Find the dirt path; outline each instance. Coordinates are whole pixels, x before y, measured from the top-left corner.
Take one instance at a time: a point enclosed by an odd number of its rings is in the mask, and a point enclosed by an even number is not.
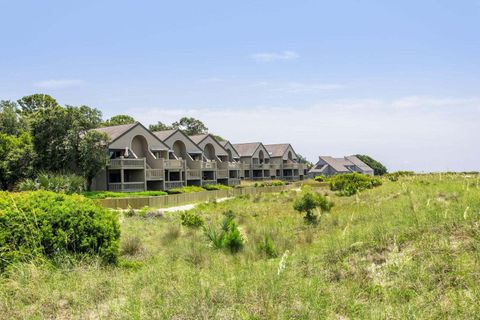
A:
[[[190,204],[179,206],[174,207],[162,208],[157,209],[157,213],[163,213],[172,212],[185,211],[190,210],[196,207],[196,206],[201,203],[198,203],[194,204]],[[216,202],[221,202],[226,201],[232,199],[234,199],[234,197],[224,197],[226,198],[222,198],[216,199]],[[207,202],[202,202],[205,203]]]

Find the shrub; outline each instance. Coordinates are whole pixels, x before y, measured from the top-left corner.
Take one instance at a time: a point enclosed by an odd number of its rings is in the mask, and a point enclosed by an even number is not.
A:
[[[198,228],[204,225],[204,220],[201,216],[196,213],[192,211],[183,211],[181,214],[181,222],[183,226],[186,226],[192,228]]]
[[[138,236],[132,236],[134,237],[129,237],[123,240],[121,244],[121,253],[122,255],[126,255],[133,256],[139,253],[143,250],[143,248],[141,240]]]
[[[136,197],[147,197],[160,196],[167,195],[167,192],[163,191],[153,191],[131,192],[127,192],[129,193],[123,192],[101,191],[90,191],[86,192],[81,193],[86,197],[93,199],[119,198]]]
[[[367,165],[374,170],[374,175],[376,176],[380,176],[385,174],[388,172],[386,167],[381,163],[367,155],[361,155],[357,154],[355,156]]]
[[[397,181],[400,177],[411,176],[415,175],[415,172],[411,171],[395,171],[397,172],[389,173],[385,176],[391,181]]]
[[[285,182],[278,180],[273,181],[271,182],[271,186],[281,186],[285,185]]]
[[[207,184],[202,187],[206,190],[212,191],[210,190],[226,190],[231,189],[231,187],[220,184]]]
[[[169,194],[175,194],[188,193],[205,191],[207,190],[203,188],[198,186],[185,186],[183,187],[170,189],[166,191]]]
[[[327,181],[327,177],[326,177],[323,175],[319,175],[315,177],[314,180],[318,182],[323,182]]]
[[[259,250],[269,258],[274,258],[278,256],[278,253],[274,243],[272,239],[267,235],[265,235],[262,241],[259,246]]]
[[[347,174],[342,174],[333,176],[328,179],[329,184],[332,191],[339,191],[337,195],[346,196],[350,196],[355,194],[358,192],[375,187],[381,185],[382,181],[377,178],[370,177],[370,176],[358,173],[349,173]]]
[[[318,219],[317,215],[313,213],[313,210],[318,208],[322,211],[326,211],[326,212],[330,211],[334,204],[327,199],[326,197],[319,194],[307,191],[303,193],[303,194],[300,198],[296,199],[293,205],[294,210],[305,214],[304,219],[307,224],[318,224]]]
[[[52,257],[59,254],[81,254],[100,255],[106,262],[117,263],[119,248],[120,227],[117,216],[114,212],[104,209],[92,201],[79,195],[67,195],[44,191],[35,191],[22,193],[12,193],[0,192],[0,271],[15,261],[27,261],[39,256]]]
[[[230,211],[225,213],[224,219],[222,221],[220,230],[216,230],[215,228],[209,227],[204,227],[204,233],[210,243],[214,248],[219,249],[224,248],[229,249],[231,253],[235,253],[241,250],[244,246],[245,240],[238,227],[234,221],[233,213]]]
[[[84,191],[85,185],[85,180],[83,177],[72,174],[62,174],[40,173],[36,179],[28,179],[21,181],[17,186],[18,191],[33,191],[40,190],[53,191],[59,193],[71,194],[76,193],[80,193]]]

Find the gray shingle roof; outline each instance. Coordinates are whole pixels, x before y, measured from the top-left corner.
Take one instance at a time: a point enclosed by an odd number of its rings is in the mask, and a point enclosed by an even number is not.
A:
[[[93,130],[104,133],[109,137],[110,141],[111,142],[115,140],[121,136],[130,129],[138,124],[138,122],[134,122],[136,123],[130,124],[121,125],[105,127],[93,129]]]
[[[350,172],[350,171],[345,165],[349,164],[344,160],[346,159],[342,158],[334,158],[330,156],[320,156],[320,158],[333,168],[335,171],[340,172]]]
[[[260,142],[252,142],[254,143],[249,143],[233,144],[233,146],[240,156],[243,157],[253,156],[253,155],[257,149],[261,144]]]
[[[170,129],[172,130],[156,131],[152,133],[157,137],[162,141],[163,141],[173,134],[177,129]]]
[[[201,134],[197,135],[193,135],[188,137],[193,141],[193,142],[197,144],[201,142],[203,140],[209,135],[207,134]]]
[[[290,145],[290,144],[286,143],[288,144],[274,144],[264,145],[270,155],[270,157],[282,157],[288,149]]]
[[[352,163],[361,169],[361,170],[366,171],[372,171],[373,173],[373,169],[371,168],[357,157],[353,155],[351,156],[344,157],[347,159]]]

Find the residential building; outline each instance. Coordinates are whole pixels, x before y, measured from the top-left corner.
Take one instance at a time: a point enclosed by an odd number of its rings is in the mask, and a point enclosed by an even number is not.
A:
[[[297,155],[290,144],[264,145],[260,142],[237,144],[233,144],[228,141],[220,141],[210,134],[187,136],[183,131],[178,129],[152,132],[138,122],[137,123],[92,129],[106,134],[109,140],[107,149],[108,161],[106,167],[93,179],[92,190],[126,191],[165,190],[190,185],[222,184],[233,186],[240,184],[241,179],[251,179],[255,180],[272,179],[298,180],[304,177],[304,166],[297,161]]]
[[[353,156],[346,156],[342,158],[336,158],[329,156],[320,156],[318,161],[312,168],[308,173],[308,177],[312,178],[319,175],[329,176],[337,174],[356,172],[365,174],[373,176],[375,171],[367,165],[358,158],[352,155]]]
[[[270,176],[277,179],[288,180],[304,180],[306,166],[303,164],[298,162],[298,157],[292,146],[288,143],[284,143],[282,144],[273,144],[265,145],[270,157]]]

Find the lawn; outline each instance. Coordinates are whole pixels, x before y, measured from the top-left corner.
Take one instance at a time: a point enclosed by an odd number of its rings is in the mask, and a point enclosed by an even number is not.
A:
[[[331,211],[322,215],[317,226],[306,225],[301,214],[293,210],[292,203],[300,195],[295,191],[239,198],[224,202],[199,205],[194,211],[204,219],[207,226],[218,227],[226,211],[233,215],[246,241],[244,249],[235,254],[211,247],[201,229],[188,228],[180,224],[180,212],[154,218],[121,217],[122,233],[122,258],[119,266],[103,266],[98,261],[86,258],[82,261],[60,258],[53,262],[42,261],[16,265],[0,278],[0,312],[5,319],[39,318],[158,319],[323,319],[401,319],[408,318],[437,319],[441,318],[474,319],[480,314],[480,177],[476,175],[437,174],[400,177],[397,182],[384,179],[383,185],[349,197],[338,197],[323,185],[309,182],[309,187],[328,196],[335,204]],[[269,239],[277,254],[268,254],[264,249],[265,239]]]

